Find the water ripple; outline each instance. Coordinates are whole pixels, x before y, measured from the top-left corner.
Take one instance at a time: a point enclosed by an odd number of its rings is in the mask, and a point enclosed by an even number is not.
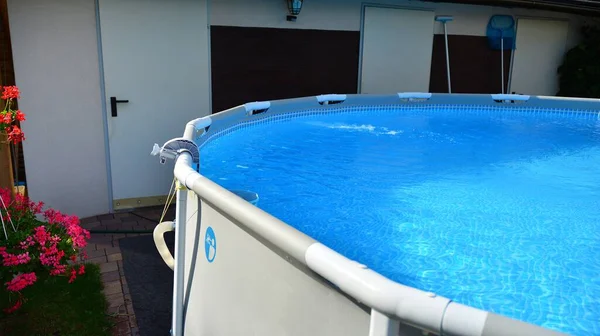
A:
[[[261,196],[260,207],[341,253],[366,265],[395,281],[446,296],[458,302],[568,333],[580,335],[600,334],[600,171],[600,128],[597,120],[566,114],[544,118],[542,114],[509,113],[505,115],[487,113],[457,114],[451,111],[400,111],[388,110],[371,117],[370,112],[307,117],[273,124],[259,124],[239,130],[208,143],[202,149],[202,172],[224,187],[255,191]]]

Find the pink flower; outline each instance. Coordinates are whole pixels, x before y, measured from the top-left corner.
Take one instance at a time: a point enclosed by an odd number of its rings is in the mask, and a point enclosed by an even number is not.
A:
[[[19,309],[22,305],[22,297],[19,297],[19,298],[13,306],[9,308],[4,309],[4,312],[8,314],[12,313]]]
[[[53,209],[46,209],[48,210],[44,211],[44,216],[48,222],[49,224],[53,224],[57,222],[57,217],[61,215],[60,213]]]
[[[84,229],[80,225],[78,216],[68,216],[61,213],[53,209],[49,209],[44,212],[44,215],[49,224],[57,224],[61,225],[66,229],[67,233],[71,238],[73,243],[73,246],[77,248],[84,248],[87,244],[86,239],[90,239],[90,235],[89,231]]]
[[[15,266],[25,264],[27,264],[31,259],[29,255],[29,251],[22,254],[17,255],[4,252],[2,253],[3,261],[3,266]]]
[[[19,243],[20,247],[25,250],[26,249],[30,247],[35,245],[34,237],[30,236],[23,241]]]
[[[0,268],[4,268],[7,272],[16,274],[12,280],[5,283],[7,289],[20,295],[19,301],[15,302],[13,306],[4,310],[12,312],[18,310],[25,299],[19,291],[35,283],[42,275],[47,274],[54,276],[64,275],[69,277],[67,281],[72,282],[79,276],[85,274],[85,266],[76,263],[79,256],[83,261],[87,256],[86,251],[81,247],[85,247],[90,236],[90,232],[82,228],[78,216],[69,216],[53,209],[43,210],[43,202],[34,203],[29,198],[19,194],[13,194],[11,190],[4,188],[0,188],[0,196],[5,206],[0,207],[0,217],[6,220],[11,219],[17,226],[19,231],[17,237],[22,237],[17,240],[9,236],[8,245],[0,246]],[[25,264],[37,271],[22,274],[20,266]],[[43,214],[46,220],[45,224],[34,220],[36,214]]]
[[[12,196],[10,190],[6,188],[2,188],[4,189],[0,189],[0,197],[4,203],[4,204],[8,206],[10,204],[12,200]],[[1,201],[0,203],[1,205]]]
[[[71,271],[71,275],[68,282],[71,283],[75,281],[77,274],[77,272],[74,267]]]
[[[58,250],[56,242],[49,247],[42,247],[41,250],[42,253],[39,255],[39,259],[42,265],[48,266],[52,266],[56,268],[60,263],[61,259],[64,257],[65,253],[63,250]]]
[[[46,230],[45,226],[39,226],[34,229],[35,232],[34,235],[35,240],[42,246],[44,246],[49,238],[50,235]]]
[[[43,202],[39,202],[37,203],[32,203],[31,206],[31,211],[35,214],[40,214],[42,211],[42,207],[43,209],[44,204]]]
[[[50,271],[50,275],[51,275],[55,276],[63,274],[66,272],[66,266],[64,265],[57,265]]]
[[[34,284],[37,279],[37,277],[35,273],[31,272],[32,273],[23,273],[16,276],[10,281],[6,283],[7,287],[7,290],[12,291],[19,291],[28,286]]]

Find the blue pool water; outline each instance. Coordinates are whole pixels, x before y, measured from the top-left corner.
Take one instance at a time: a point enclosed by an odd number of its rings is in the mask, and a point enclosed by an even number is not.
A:
[[[252,190],[260,195],[259,207],[350,258],[354,259],[400,283],[440,294],[461,303],[576,335],[600,335],[600,120],[596,117],[572,114],[484,111],[437,110],[383,110],[301,117],[275,123],[263,123],[240,129],[202,145],[201,172],[225,188]]]

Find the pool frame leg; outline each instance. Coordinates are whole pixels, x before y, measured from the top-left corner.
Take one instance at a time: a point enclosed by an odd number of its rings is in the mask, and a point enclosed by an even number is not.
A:
[[[185,251],[185,239],[186,217],[187,195],[187,189],[177,180],[176,201],[176,218],[175,233],[176,237],[175,241],[174,272],[173,303],[172,301],[172,323],[171,336],[183,336],[183,324],[184,316],[182,316],[183,310],[184,283]]]
[[[394,336],[398,335],[400,324],[399,320],[392,319],[385,315],[373,309],[371,312],[370,325],[369,332],[369,336]]]

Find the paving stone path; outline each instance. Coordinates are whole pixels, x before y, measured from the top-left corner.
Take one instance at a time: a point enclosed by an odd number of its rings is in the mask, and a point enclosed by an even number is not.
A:
[[[141,234],[125,233],[131,231],[153,230],[160,218],[162,208],[154,207],[133,212],[127,212],[97,216],[81,219],[81,224],[85,229],[103,231],[120,231],[124,233],[93,233],[86,248],[88,256],[88,261],[99,264],[104,285],[104,290],[108,303],[108,313],[114,317],[115,326],[112,332],[113,336],[139,336],[139,331],[123,267],[122,258],[119,242],[121,238],[137,236]],[[174,216],[172,207],[166,215],[165,220],[172,220]],[[145,233],[144,235],[150,235],[150,233]]]

